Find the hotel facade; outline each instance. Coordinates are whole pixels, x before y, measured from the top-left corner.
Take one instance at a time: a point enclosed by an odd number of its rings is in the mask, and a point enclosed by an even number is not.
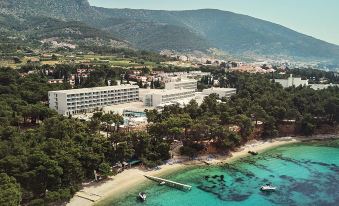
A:
[[[197,90],[197,80],[191,79],[183,79],[179,81],[169,82],[165,84],[165,89],[171,90],[174,89],[190,89]]]
[[[236,88],[219,88],[211,87],[213,88],[206,89],[202,91],[202,94],[207,96],[213,94],[217,94],[221,98],[226,97],[224,98],[229,98],[234,95],[235,95],[237,91]]]
[[[145,106],[150,107],[156,107],[164,103],[173,103],[179,100],[186,99],[188,98],[193,99],[195,96],[195,90],[189,89],[173,89],[171,90],[154,90],[146,94],[145,95],[143,99]]]
[[[96,109],[102,108],[108,106],[126,103],[132,102],[139,101],[139,87],[132,85],[121,85],[117,86],[113,86],[101,87],[78,89],[56,91],[52,91],[48,92],[49,102],[49,107],[55,110],[62,115],[72,115],[85,112],[90,112]]]
[[[288,79],[276,79],[274,80],[275,82],[280,84],[285,88],[291,87],[294,86],[296,87],[301,86],[308,86],[308,80],[302,80],[302,78],[293,77],[292,73]]]

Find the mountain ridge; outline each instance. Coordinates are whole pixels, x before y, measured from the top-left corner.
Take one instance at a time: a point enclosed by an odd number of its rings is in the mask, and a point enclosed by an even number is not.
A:
[[[162,23],[173,24],[177,26],[188,27],[193,30],[195,34],[205,38],[211,43],[213,47],[219,47],[226,51],[232,51],[241,54],[248,52],[254,52],[265,55],[273,53],[278,54],[277,49],[282,55],[286,54],[291,56],[310,57],[330,57],[331,59],[332,54],[327,55],[327,49],[334,50],[335,55],[339,56],[339,46],[296,32],[288,28],[275,23],[244,15],[231,12],[213,9],[190,10],[182,11],[143,10],[125,9],[114,9],[96,8],[100,11],[111,17],[122,18],[140,19]],[[229,26],[225,28],[234,27],[231,29],[225,29],[224,25]],[[316,44],[316,48],[309,48]],[[224,45],[218,45],[221,41]],[[276,41],[278,39],[282,40],[282,42]],[[262,51],[268,50],[267,53]],[[323,46],[328,47],[323,49]]]
[[[274,23],[246,15],[215,9],[206,9],[177,11],[134,9],[114,9],[91,6],[87,0],[61,0],[57,1],[47,0],[4,0],[3,5],[7,4],[6,9],[2,8],[0,12],[13,14],[21,17],[27,15],[27,13],[70,21],[74,20],[83,22],[88,25],[101,31],[107,32],[118,38],[131,43],[134,47],[144,49],[159,51],[166,49],[178,51],[191,51],[195,50],[206,51],[211,48],[217,48],[229,53],[237,55],[252,56],[288,57],[295,58],[325,60],[332,60],[339,59],[339,46],[295,31],[279,24]],[[18,5],[13,8],[13,4]]]

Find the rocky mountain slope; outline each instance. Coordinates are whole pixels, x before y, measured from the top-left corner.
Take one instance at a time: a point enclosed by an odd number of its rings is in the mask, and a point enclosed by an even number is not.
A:
[[[90,6],[87,0],[2,0],[0,12],[4,15],[11,15],[18,19],[24,18],[29,21],[32,16],[42,16],[57,19],[64,21],[80,21],[89,27],[94,28],[100,37],[103,33],[112,35],[112,39],[121,39],[130,42],[134,47],[158,51],[166,49],[181,51],[190,51],[194,50],[205,51],[210,48],[218,48],[230,54],[248,56],[290,57],[308,60],[332,60],[339,59],[339,46],[325,42],[303,34],[294,31],[280,25],[247,16],[224,11],[207,9],[190,11],[163,11],[120,9],[109,9]],[[55,30],[55,36],[59,32],[64,33],[59,30]]]

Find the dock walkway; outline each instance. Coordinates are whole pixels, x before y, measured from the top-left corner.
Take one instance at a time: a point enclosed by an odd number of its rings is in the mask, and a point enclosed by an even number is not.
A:
[[[154,181],[161,183],[161,182],[165,182],[165,185],[167,185],[174,188],[182,190],[191,190],[192,187],[189,185],[184,184],[161,178],[152,176],[145,175],[143,175],[147,178]]]
[[[92,193],[89,193],[84,191],[80,191],[78,192],[74,195],[84,199],[88,200],[92,202],[95,202],[102,198],[102,196]]]

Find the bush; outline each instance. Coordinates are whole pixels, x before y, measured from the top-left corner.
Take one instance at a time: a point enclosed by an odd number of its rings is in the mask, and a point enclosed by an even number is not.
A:
[[[45,201],[48,203],[58,202],[66,200],[69,200],[72,196],[69,189],[61,189],[57,191],[51,191],[46,194]]]
[[[156,161],[148,160],[144,158],[142,158],[142,161],[145,166],[149,168],[153,168],[161,164],[163,162],[159,161]]]
[[[310,115],[305,115],[305,117],[301,120],[300,125],[300,132],[305,135],[311,135],[313,134],[316,127],[314,123],[315,123],[315,122],[312,116]]]
[[[103,178],[107,178],[107,177],[112,175],[113,174],[110,164],[103,162],[105,163],[101,163],[99,166],[99,170],[98,170],[100,174]]]
[[[45,204],[44,200],[42,199],[35,199],[31,201],[30,200],[29,206],[44,206]]]
[[[15,206],[20,204],[22,193],[21,195],[21,190],[20,185],[16,182],[15,178],[9,176],[5,173],[0,173],[0,205],[2,205]]]
[[[198,150],[194,148],[188,146],[184,146],[180,148],[180,153],[183,155],[185,155],[191,158],[192,158],[198,154]]]

